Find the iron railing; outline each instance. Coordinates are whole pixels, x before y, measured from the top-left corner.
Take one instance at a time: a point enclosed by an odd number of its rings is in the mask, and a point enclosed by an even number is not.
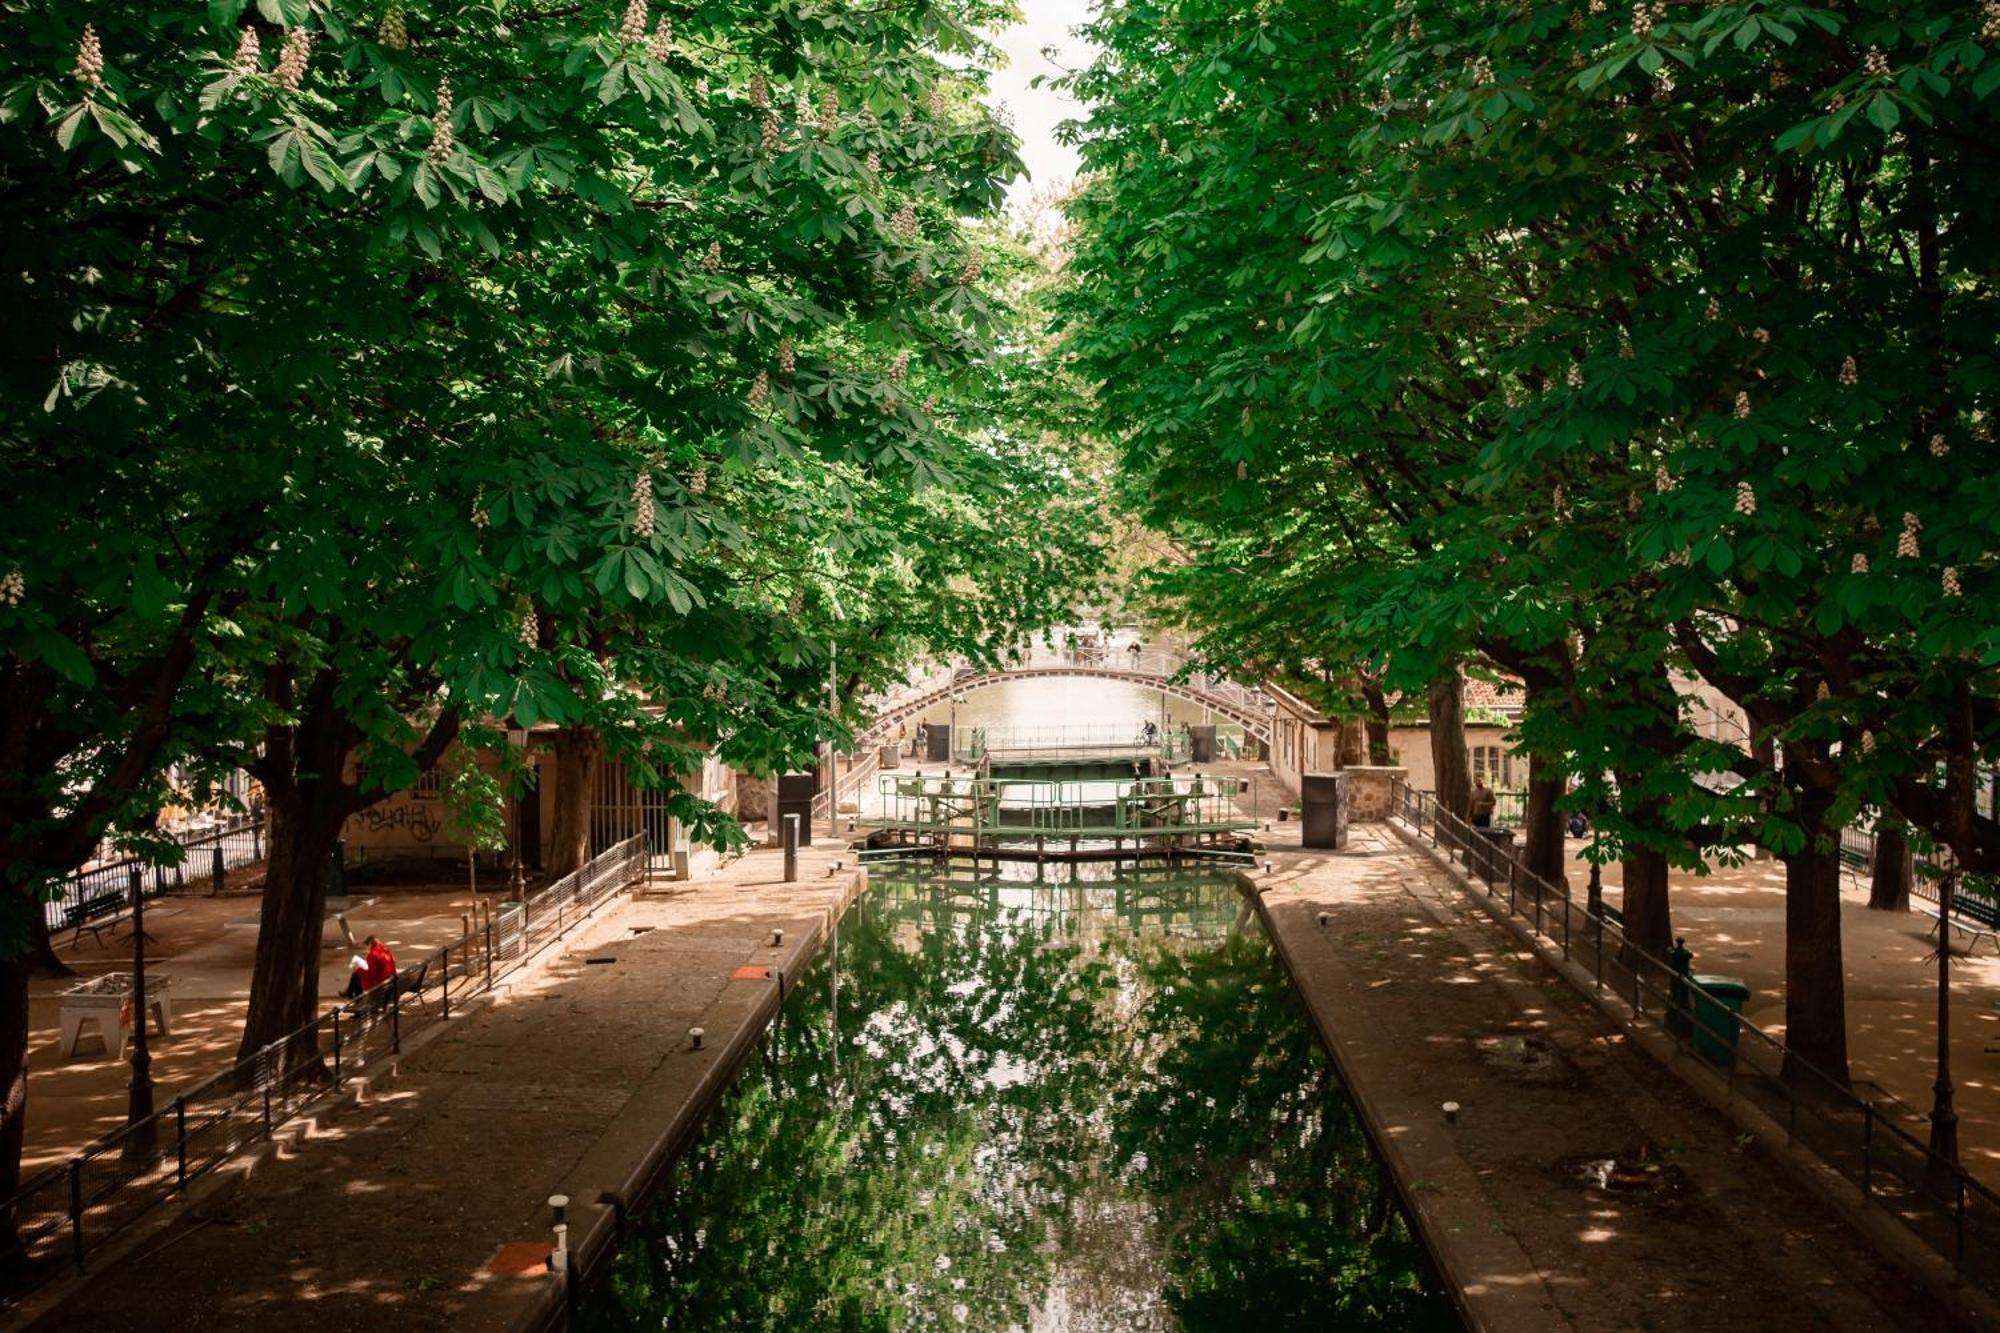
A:
[[[1933,1152],[1901,1123],[1915,1118],[1897,1103],[1886,1109],[1856,1096],[1849,1086],[1787,1050],[1783,1042],[1732,1011],[1735,1007],[1624,934],[1621,919],[1594,903],[1577,904],[1568,886],[1537,877],[1509,850],[1438,804],[1431,795],[1398,782],[1394,802],[1398,814],[1419,838],[1464,865],[1489,902],[1529,926],[1535,936],[1589,972],[1594,990],[1613,990],[1630,1005],[1630,1024],[1658,1027],[1674,1040],[1682,1056],[1705,1060],[1726,1078],[1729,1098],[1748,1100],[1848,1179],[1869,1206],[1883,1206],[1954,1265],[1958,1273],[1992,1293],[2000,1286],[2000,1197],[1956,1162]]]
[[[401,968],[395,984],[336,1005],[303,1026],[176,1095],[148,1120],[125,1126],[29,1178],[0,1208],[0,1226],[12,1226],[27,1257],[19,1279],[4,1295],[14,1299],[70,1269],[82,1270],[91,1253],[245,1149],[271,1136],[302,1110],[401,1048],[411,1033],[451,1018],[452,1007],[487,991],[615,894],[646,874],[645,835],[635,835],[604,851],[578,870],[497,913],[473,919],[458,939]],[[158,1155],[127,1151],[137,1139],[157,1143]]]
[[[262,860],[265,854],[262,816],[244,813],[231,815],[218,825],[184,832],[177,840],[182,858],[172,866],[136,855],[123,856],[93,864],[66,877],[43,908],[51,932],[58,932],[129,906],[133,870],[139,870],[147,897],[185,891],[190,879],[207,878],[218,887],[228,871]]]
[[[1185,683],[1185,688],[1241,715],[1233,720],[1254,739],[1259,726],[1268,732],[1276,701],[1260,689],[1205,670],[1202,662],[1175,649],[1143,648],[1134,654],[1127,642],[1093,649],[1025,643],[994,670],[1053,668],[1059,667]],[[949,687],[987,675],[989,670],[961,659],[935,666],[918,679],[901,682],[865,701],[864,710],[873,720],[860,736],[871,741],[916,712],[919,705],[948,692]],[[1255,720],[1255,726],[1244,726],[1242,716]]]
[[[833,763],[837,774],[831,786],[816,793],[813,799],[812,814],[815,825],[823,821],[831,828],[841,802],[851,798],[858,803],[862,792],[866,790],[868,781],[880,771],[880,752],[877,746],[868,746],[861,754],[846,756],[849,765],[844,771],[840,771],[837,757]]]

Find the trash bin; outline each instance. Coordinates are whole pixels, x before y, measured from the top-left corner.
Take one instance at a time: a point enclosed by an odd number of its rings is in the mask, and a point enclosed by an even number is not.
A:
[[[1740,1033],[1740,1015],[1751,994],[1750,988],[1741,979],[1716,975],[1694,975],[1690,979],[1696,988],[1693,995],[1694,1029],[1692,1044],[1697,1053],[1719,1065],[1732,1065]]]
[[[1515,834],[1511,829],[1475,826],[1472,831],[1483,841],[1483,846],[1475,844],[1472,871],[1491,885],[1504,876],[1503,867],[1510,856]]]

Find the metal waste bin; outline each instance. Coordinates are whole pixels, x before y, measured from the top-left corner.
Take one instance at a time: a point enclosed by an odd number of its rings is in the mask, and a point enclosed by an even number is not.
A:
[[[882,743],[878,747],[878,768],[885,770],[900,769],[903,747],[901,743]]]
[[[1732,1064],[1740,1035],[1740,1015],[1751,994],[1750,988],[1741,979],[1716,975],[1694,975],[1689,979],[1693,984],[1693,1049],[1711,1062],[1726,1066]]]
[[[1329,849],[1345,848],[1348,839],[1349,777],[1344,771],[1330,774],[1308,774],[1301,777],[1301,845],[1306,848]]]
[[[1474,874],[1492,884],[1505,877],[1504,866],[1510,855],[1515,833],[1510,829],[1482,826],[1474,826],[1473,831],[1477,838],[1468,850]]]

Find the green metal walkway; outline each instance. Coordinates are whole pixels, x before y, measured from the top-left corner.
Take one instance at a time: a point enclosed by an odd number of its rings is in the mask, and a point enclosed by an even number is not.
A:
[[[1245,808],[1251,785],[1244,778],[1195,775],[1106,780],[988,779],[884,775],[880,785],[880,814],[854,819],[855,829],[868,831],[870,848],[894,847],[1012,859],[1045,860],[1111,860],[1142,856],[1241,850],[1258,825]]]

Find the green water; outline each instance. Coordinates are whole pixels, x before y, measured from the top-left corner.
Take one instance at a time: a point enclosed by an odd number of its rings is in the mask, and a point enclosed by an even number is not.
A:
[[[841,924],[836,945],[795,988],[762,1054],[753,1058],[650,1209],[581,1321],[590,1329],[1085,1330],[1445,1329],[1459,1327],[1267,942],[1228,879],[1196,872],[1078,867],[1089,879],[1033,882],[1033,867],[946,874],[876,867],[872,888]]]

